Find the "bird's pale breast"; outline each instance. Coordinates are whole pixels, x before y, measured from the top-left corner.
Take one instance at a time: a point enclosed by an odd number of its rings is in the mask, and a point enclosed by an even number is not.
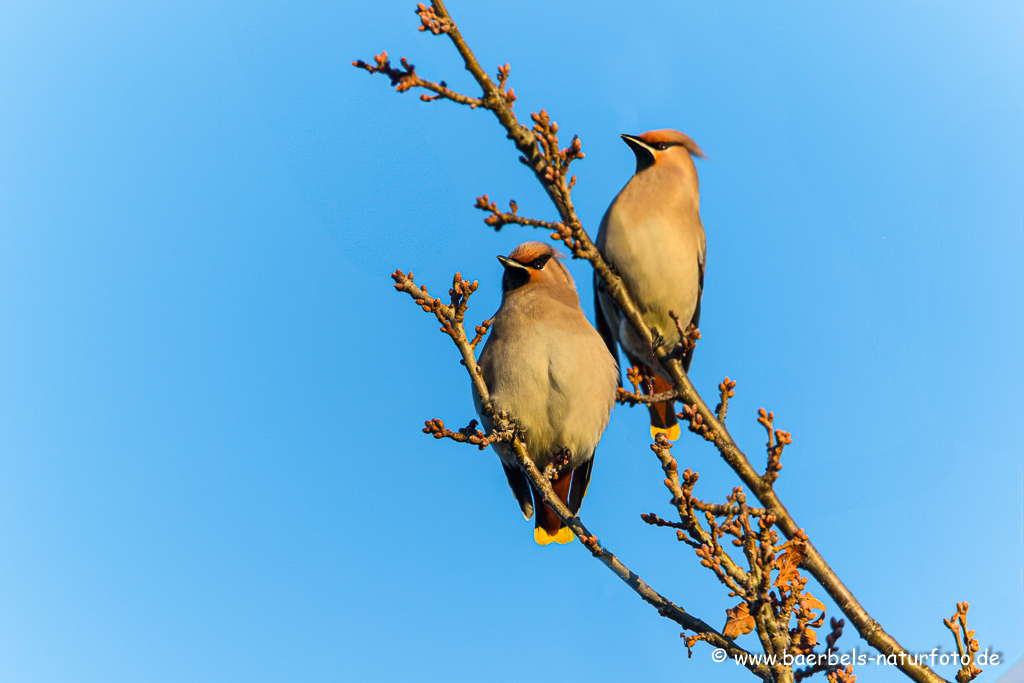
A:
[[[647,326],[657,328],[669,344],[678,343],[679,337],[668,311],[674,311],[685,326],[693,316],[700,292],[700,266],[697,255],[704,253],[703,232],[697,213],[675,212],[654,210],[634,213],[640,220],[626,221],[624,212],[613,207],[605,223],[604,253],[612,263],[640,307]],[[645,357],[648,353],[644,344],[636,335],[628,321],[620,319],[616,310],[612,319],[620,343],[636,357]]]
[[[503,305],[493,324],[491,336],[481,355],[480,364],[496,410],[504,410],[515,417],[525,433],[527,448],[542,469],[555,451],[565,447],[571,454],[570,466],[575,467],[592,456],[608,420],[613,403],[617,376],[615,363],[600,337],[579,310],[565,306],[541,311],[527,295],[512,303]],[[496,449],[507,462],[508,456],[503,449]]]

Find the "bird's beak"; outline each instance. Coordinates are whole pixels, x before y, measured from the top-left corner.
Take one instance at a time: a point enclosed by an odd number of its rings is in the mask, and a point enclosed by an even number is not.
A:
[[[626,134],[621,134],[622,138],[634,153],[637,162],[636,171],[638,173],[654,165],[656,160],[655,153],[653,149],[639,137]]]
[[[526,266],[516,261],[500,255],[497,258],[504,268],[507,270],[511,268],[515,268],[524,270],[528,270]]]
[[[636,136],[625,134],[621,134],[620,136],[629,147],[633,150],[635,154],[640,154],[641,150],[652,154],[653,151],[643,140]]]

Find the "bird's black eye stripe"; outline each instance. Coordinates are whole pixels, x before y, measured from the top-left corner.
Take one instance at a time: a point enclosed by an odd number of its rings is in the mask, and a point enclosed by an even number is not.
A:
[[[551,257],[550,255],[543,255],[533,260],[530,264],[531,267],[539,270],[543,268]]]
[[[666,142],[661,142],[654,145],[655,148],[660,151],[664,151],[671,147],[680,145],[678,143]]]

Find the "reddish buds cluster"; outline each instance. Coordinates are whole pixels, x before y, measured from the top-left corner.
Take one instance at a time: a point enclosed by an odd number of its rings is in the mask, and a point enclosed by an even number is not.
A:
[[[477,198],[473,207],[490,213],[491,215],[484,219],[484,223],[498,231],[505,225],[512,222],[518,211],[518,206],[514,200],[510,201],[509,205],[510,209],[508,213],[502,212],[499,210],[495,202],[491,201],[488,195],[485,194]]]
[[[416,304],[426,312],[432,312],[441,324],[440,331],[450,336],[458,344],[465,336],[462,327],[470,295],[478,289],[478,281],[469,282],[463,279],[460,272],[455,274],[449,293],[451,304],[446,306],[437,298],[430,296],[426,286],[419,286],[414,283],[412,273],[404,273],[397,269],[391,276],[395,283],[396,290],[406,292],[412,296]],[[483,338],[479,326],[477,343]],[[489,321],[483,327],[483,333],[489,325]]]
[[[735,392],[736,382],[731,380],[727,376],[718,386],[720,400],[715,409],[716,416],[719,421],[724,421],[727,415],[728,407],[728,400],[735,396]]]
[[[383,52],[374,56],[376,65],[372,66],[361,60],[355,61],[351,63],[354,67],[366,70],[371,74],[382,73],[386,75],[397,92],[404,92],[420,84],[415,72],[415,67],[408,62],[404,57],[400,59],[402,70],[391,67],[387,52]]]
[[[469,296],[479,288],[479,282],[475,280],[471,282],[463,280],[460,271],[454,275],[452,288],[449,289],[449,295],[451,299],[451,305],[454,312],[453,318],[453,322],[458,323],[463,323],[465,312],[468,307]]]
[[[632,366],[627,371],[627,378],[634,388],[634,393],[639,393],[640,384],[643,379],[642,370],[636,366]]]
[[[561,240],[565,246],[571,250],[574,258],[579,256],[580,248],[578,242],[574,237],[571,229],[560,222],[555,224],[556,230],[549,235],[552,240]],[[577,177],[574,175],[568,187],[571,189]]]
[[[855,683],[857,676],[852,674],[853,669],[852,665],[848,665],[845,669],[837,669],[827,675],[828,683]]]
[[[498,67],[498,84],[499,90],[509,107],[512,108],[517,98],[512,88],[506,88],[510,72],[510,63]]]
[[[558,129],[558,123],[551,120],[546,110],[542,110],[538,113],[531,113],[531,117],[534,122],[532,129],[537,138],[545,163],[542,176],[545,183],[552,184],[558,181],[565,184],[565,178],[570,164],[574,161],[585,157],[579,137],[575,135],[569,147],[559,150]],[[570,189],[575,183],[575,177],[565,185],[566,190]],[[520,159],[529,163],[524,157]]]
[[[691,322],[684,327],[680,318],[674,310],[669,310],[669,315],[672,319],[675,325],[677,331],[680,336],[680,347],[673,350],[674,355],[681,357],[695,348],[696,343],[701,337],[699,329]]]
[[[480,324],[475,326],[475,336],[470,342],[470,347],[475,350],[478,344],[482,341],[493,321],[493,319],[487,319]]]
[[[449,32],[453,26],[452,20],[447,17],[439,17],[433,7],[429,7],[420,2],[414,12],[421,18],[421,24],[418,28],[419,31],[430,31],[433,35],[438,35]]]
[[[957,612],[949,619],[943,619],[944,624],[953,633],[961,663],[967,661],[956,674],[957,683],[969,683],[983,671],[975,665],[975,654],[981,649],[973,629],[969,630],[966,625],[966,618],[969,608],[969,602],[957,602]]]
[[[688,430],[703,437],[707,441],[714,442],[717,437],[717,433],[706,424],[696,405],[683,405],[682,412],[677,413],[677,417],[688,423]]]
[[[768,434],[768,441],[766,446],[768,459],[765,473],[762,478],[766,483],[771,484],[777,480],[779,471],[783,468],[780,460],[784,447],[792,443],[791,433],[779,430],[773,428],[774,412],[766,412],[764,408],[759,408],[758,415],[758,422],[764,426]]]
[[[687,528],[684,524],[663,519],[654,513],[642,513],[641,516],[642,521],[652,526],[665,527],[669,527],[677,529],[683,529]],[[678,539],[681,540],[685,540],[685,537]]]
[[[436,439],[448,438],[461,443],[469,443],[476,446],[483,451],[488,445],[503,439],[501,435],[494,433],[487,435],[482,431],[476,428],[477,422],[474,418],[468,426],[453,432],[445,427],[444,423],[439,417],[430,420],[426,420],[424,424],[423,433],[432,435]]]
[[[596,556],[600,554],[601,549],[596,535],[579,535],[578,537],[581,542],[590,550],[592,554]]]

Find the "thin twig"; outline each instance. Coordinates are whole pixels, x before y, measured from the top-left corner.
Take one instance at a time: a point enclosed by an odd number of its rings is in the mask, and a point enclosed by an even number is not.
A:
[[[554,231],[556,235],[565,229],[565,224],[518,216],[518,206],[514,200],[510,202],[510,210],[506,212],[500,211],[495,203],[489,199],[489,195],[485,194],[476,199],[474,207],[492,214],[483,221],[498,232],[503,226],[511,224],[532,227],[542,228]]]

